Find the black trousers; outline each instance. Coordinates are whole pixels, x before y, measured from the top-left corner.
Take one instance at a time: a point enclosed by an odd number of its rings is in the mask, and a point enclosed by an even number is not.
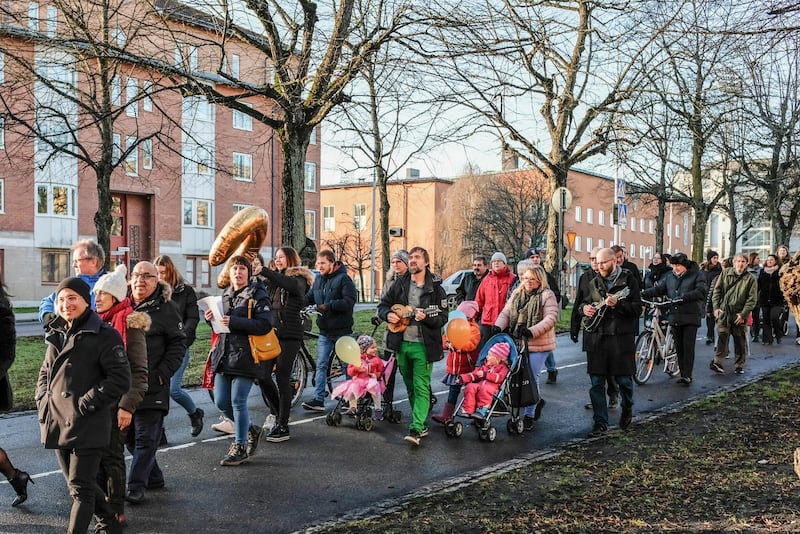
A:
[[[692,378],[693,369],[695,357],[695,345],[698,327],[695,325],[684,325],[676,326],[672,325],[672,330],[681,377],[688,378]]]
[[[106,501],[104,493],[97,481],[98,470],[103,452],[103,448],[93,448],[89,449],[56,449],[55,453],[68,487],[69,492],[73,500],[67,534],[86,534],[93,516],[97,517],[98,526],[105,527],[115,524],[114,514],[110,506]]]

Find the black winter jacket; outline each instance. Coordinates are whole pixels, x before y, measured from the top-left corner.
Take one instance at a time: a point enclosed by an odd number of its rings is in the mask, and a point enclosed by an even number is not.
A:
[[[259,275],[266,280],[267,292],[270,299],[273,323],[276,330],[276,334],[279,339],[286,339],[299,340],[303,339],[305,328],[300,316],[300,312],[304,305],[306,294],[313,285],[314,275],[308,268],[302,266],[285,268],[284,272],[274,271],[264,267]]]
[[[778,269],[770,275],[763,268],[758,279],[758,305],[762,307],[783,307],[785,303],[784,297],[779,285],[780,275]]]
[[[672,304],[669,309],[668,319],[670,324],[675,326],[692,325],[700,326],[704,314],[704,305],[706,300],[707,290],[704,273],[699,268],[695,262],[691,262],[689,267],[685,273],[679,277],[674,272],[664,275],[655,286],[642,292],[642,297],[649,299],[655,297],[664,296],[670,299],[682,299],[682,302]]]
[[[169,394],[170,380],[182,363],[185,351],[185,337],[182,320],[177,305],[171,299],[171,287],[164,282],[159,282],[154,293],[145,300],[135,305],[133,310],[147,313],[151,319],[151,325],[146,334],[148,370],[148,388],[144,398],[137,410],[156,409],[168,412],[170,398]]]
[[[188,349],[194,342],[196,337],[196,329],[199,322],[199,311],[197,303],[197,298],[194,289],[183,281],[181,280],[173,290],[171,299],[177,306],[183,322],[183,328],[186,338],[185,345]]]
[[[211,355],[211,367],[215,373],[261,379],[266,376],[266,367],[264,363],[256,364],[252,356],[248,336],[266,334],[272,329],[271,314],[268,295],[263,285],[257,281],[253,281],[247,286],[235,292],[232,286],[227,287],[222,297],[223,313],[230,316],[229,333],[221,333]],[[253,302],[251,318],[248,318],[248,309],[251,299]]]
[[[6,299],[0,298],[0,411],[6,411],[12,409],[13,399],[10,382],[7,375],[8,370],[15,359],[16,336],[15,329],[15,319],[10,302]]]
[[[314,281],[313,287],[307,295],[308,303],[318,305],[327,305],[327,310],[317,318],[317,323],[320,333],[328,337],[337,337],[351,333],[354,324],[353,311],[357,296],[357,292],[354,284],[347,274],[347,266],[341,265],[329,275],[318,275]]]
[[[479,285],[483,278],[479,280],[473,272],[465,273],[465,274],[456,290],[456,294],[455,301],[456,305],[460,304],[465,301],[474,301]],[[485,278],[486,273],[484,275]]]
[[[577,342],[581,328],[583,316],[580,309],[581,305],[579,303],[585,302],[585,296],[589,294],[590,290],[589,282],[593,278],[598,275],[596,271],[588,269],[580,276],[575,296],[575,302],[572,309],[570,324],[570,337],[573,342]],[[586,339],[584,336],[584,342],[583,351],[587,350],[585,344]]]
[[[424,285],[420,303],[421,308],[435,307],[439,311],[435,313],[427,312],[426,317],[422,322],[418,323],[425,347],[428,362],[440,361],[443,357],[441,329],[448,321],[448,311],[447,296],[441,285],[441,279],[426,271]],[[396,279],[389,290],[382,298],[378,306],[377,313],[382,320],[386,321],[393,305],[398,304],[407,305],[411,282],[411,273],[409,272]],[[396,333],[387,331],[387,349],[395,352],[399,350],[403,339],[403,332]]]
[[[705,277],[707,289],[707,295],[705,305],[705,311],[707,316],[711,316],[713,313],[713,306],[712,299],[714,287],[720,274],[721,274],[723,269],[721,264],[717,263],[716,267],[709,268],[702,271]]]
[[[131,371],[120,334],[112,327],[104,323],[94,311],[87,309],[70,327],[60,316],[48,324],[45,335],[47,345],[46,354],[39,373],[35,397],[40,425],[42,443],[47,449],[99,448],[108,446],[111,434],[111,419],[109,410],[130,387]]]

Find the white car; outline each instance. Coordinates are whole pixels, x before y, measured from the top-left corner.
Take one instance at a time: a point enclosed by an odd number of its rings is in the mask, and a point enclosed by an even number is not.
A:
[[[442,281],[442,286],[447,295],[448,303],[449,307],[455,307],[456,290],[462,281],[465,274],[473,272],[471,269],[463,269],[455,272]]]

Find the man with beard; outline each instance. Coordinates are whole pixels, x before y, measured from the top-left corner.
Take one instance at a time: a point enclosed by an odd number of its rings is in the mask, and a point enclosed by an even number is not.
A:
[[[607,376],[614,376],[620,391],[622,412],[619,422],[620,429],[629,428],[632,419],[633,395],[633,375],[635,371],[635,338],[638,327],[638,318],[641,313],[640,286],[638,273],[633,273],[617,265],[615,252],[609,248],[603,248],[597,254],[598,275],[589,281],[589,291],[578,305],[583,316],[597,320],[587,341],[588,372],[591,380],[590,396],[594,414],[594,425],[589,437],[602,436],[608,429],[608,411],[605,388]]]
[[[720,374],[724,373],[723,363],[729,352],[728,341],[733,336],[735,354],[734,373],[743,374],[746,360],[749,350],[747,340],[747,320],[756,305],[757,291],[757,279],[747,271],[748,261],[744,254],[739,253],[735,256],[732,267],[724,269],[714,288],[712,297],[713,313],[718,325],[718,340],[715,350],[714,359],[709,366],[712,371]]]
[[[419,446],[421,438],[428,434],[427,422],[430,406],[430,381],[433,363],[443,358],[441,330],[448,320],[448,306],[446,293],[441,286],[441,279],[429,271],[429,253],[422,247],[414,247],[409,252],[409,271],[395,281],[380,301],[377,311],[380,318],[388,323],[390,332],[387,336],[387,349],[396,352],[397,364],[405,383],[412,412],[412,420],[405,440],[415,446]],[[413,309],[413,315],[409,318],[391,308],[397,304]]]
[[[478,256],[474,258],[472,265],[472,273],[466,273],[462,278],[461,282],[456,290],[455,304],[458,305],[465,301],[474,301],[480,284],[488,270],[486,259],[484,256]]]

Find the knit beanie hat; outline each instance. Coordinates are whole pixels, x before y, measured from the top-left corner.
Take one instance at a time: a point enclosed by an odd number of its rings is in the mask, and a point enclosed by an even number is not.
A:
[[[507,361],[510,353],[510,347],[508,343],[504,342],[498,342],[493,345],[488,351],[488,355],[492,355],[503,361]]]
[[[409,266],[409,256],[408,252],[404,249],[400,249],[394,253],[391,258],[392,259],[399,259],[408,266]]]
[[[467,319],[474,319],[477,317],[479,310],[478,304],[474,301],[464,301],[457,306],[457,311],[463,312]]]
[[[717,252],[713,250],[709,250],[706,256],[707,261],[710,261],[713,257],[717,257],[719,256],[718,252]]]
[[[127,273],[127,269],[125,265],[118,265],[114,271],[105,274],[100,277],[95,284],[92,292],[97,293],[103,291],[110,294],[119,302],[125,299],[127,295],[127,290],[128,286],[126,277]]]
[[[91,291],[87,283],[77,277],[69,277],[62,281],[57,288],[56,293],[56,297],[64,289],[70,289],[82,297],[90,307],[92,302],[91,297]]]
[[[508,263],[506,257],[503,253],[498,251],[493,254],[490,261],[493,262],[497,260],[499,260],[506,264]]]
[[[366,353],[367,349],[371,346],[376,343],[373,337],[366,335],[360,335],[357,340],[358,345],[361,353]]]

